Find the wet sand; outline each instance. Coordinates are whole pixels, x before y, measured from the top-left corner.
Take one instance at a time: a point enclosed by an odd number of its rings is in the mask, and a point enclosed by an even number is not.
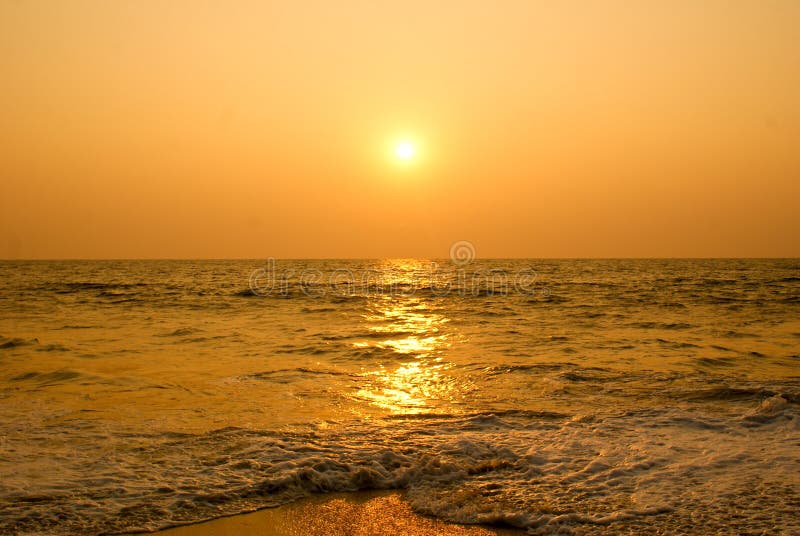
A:
[[[520,530],[479,526],[457,525],[415,514],[399,492],[363,492],[321,495],[278,507],[197,524],[178,527],[158,532],[166,536],[288,536],[322,535],[374,536],[403,534],[417,536],[488,536],[492,535],[517,536],[525,533]]]

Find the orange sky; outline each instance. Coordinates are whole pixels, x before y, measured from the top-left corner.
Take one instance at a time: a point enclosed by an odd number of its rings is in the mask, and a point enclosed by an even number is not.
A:
[[[795,0],[703,1],[319,1],[266,2],[6,1],[0,4],[0,258],[446,257],[452,241],[470,240],[484,257],[800,256],[800,2]],[[406,164],[395,159],[392,146],[404,138],[416,143],[417,154]]]

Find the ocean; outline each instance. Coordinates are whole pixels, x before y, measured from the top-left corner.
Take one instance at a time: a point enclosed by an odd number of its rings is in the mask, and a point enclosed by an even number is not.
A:
[[[446,260],[0,261],[0,534],[93,534],[153,530],[291,502],[310,494],[379,489],[401,489],[416,512],[454,522],[507,524],[533,533],[797,534],[800,524],[800,260],[471,260]]]

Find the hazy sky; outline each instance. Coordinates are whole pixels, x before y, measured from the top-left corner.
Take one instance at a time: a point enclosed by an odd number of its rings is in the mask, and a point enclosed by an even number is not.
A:
[[[800,0],[710,1],[348,1],[20,1],[0,0],[0,258],[446,257],[452,241],[473,241],[479,257],[800,256]],[[403,163],[392,150],[403,139],[416,145],[415,157]]]

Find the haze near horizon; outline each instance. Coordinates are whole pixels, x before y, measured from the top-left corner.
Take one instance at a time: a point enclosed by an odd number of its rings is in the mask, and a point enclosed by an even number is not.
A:
[[[792,1],[622,2],[403,2],[175,2],[163,3],[77,1],[67,3],[5,2],[0,5],[0,224],[0,258],[300,258],[447,257],[449,245],[461,239],[474,243],[478,257],[800,257],[798,196],[800,120],[800,3]]]

